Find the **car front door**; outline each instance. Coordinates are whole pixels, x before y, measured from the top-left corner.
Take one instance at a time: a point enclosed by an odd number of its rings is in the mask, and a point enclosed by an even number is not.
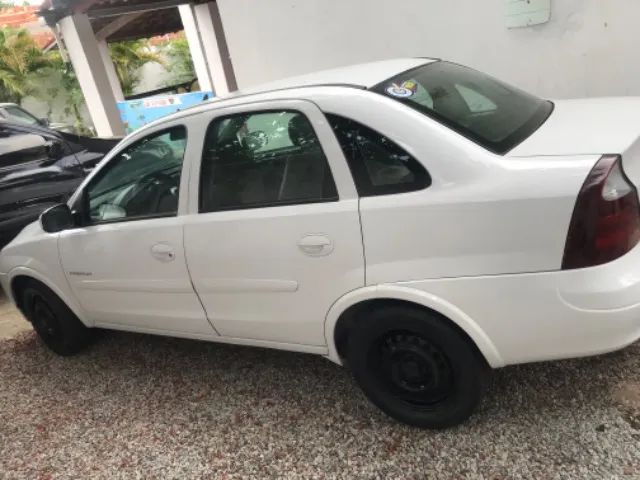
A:
[[[188,167],[183,160],[188,155],[187,128],[179,123],[130,142],[97,171],[73,201],[80,227],[62,232],[58,241],[62,263],[72,288],[91,321],[98,326],[156,333],[177,333],[198,338],[215,335],[190,282],[184,255],[182,221],[178,213],[186,204],[188,174],[182,174]]]
[[[185,249],[192,280],[210,320],[220,335],[233,338],[315,346],[325,346],[324,319],[331,305],[344,294],[364,285],[364,260],[358,210],[358,198],[341,150],[322,112],[312,102],[292,100],[260,103],[217,110],[201,125],[204,145],[201,163],[192,176],[191,190],[198,193],[185,220]]]

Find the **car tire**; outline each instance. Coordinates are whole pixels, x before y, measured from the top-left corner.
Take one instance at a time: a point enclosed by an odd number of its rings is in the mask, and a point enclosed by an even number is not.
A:
[[[464,421],[471,415],[481,398],[490,368],[467,336],[447,319],[435,313],[402,305],[389,305],[360,315],[349,337],[347,361],[355,379],[371,402],[392,418],[409,425],[422,428],[439,429],[454,426]]]
[[[54,352],[62,356],[69,356],[77,353],[90,343],[92,336],[92,331],[86,327],[55,293],[41,283],[31,282],[22,291],[22,309],[24,314],[31,323],[43,342]]]

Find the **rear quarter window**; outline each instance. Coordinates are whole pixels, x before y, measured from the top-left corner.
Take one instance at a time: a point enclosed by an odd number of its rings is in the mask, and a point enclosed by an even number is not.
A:
[[[384,135],[356,121],[334,114],[325,114],[342,149],[353,177],[359,196],[373,196],[407,192],[424,189],[431,184],[431,179],[425,168],[405,150]]]

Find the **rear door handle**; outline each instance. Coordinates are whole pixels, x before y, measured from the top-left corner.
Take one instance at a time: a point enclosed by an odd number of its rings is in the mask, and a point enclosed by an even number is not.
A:
[[[164,243],[159,243],[151,246],[151,253],[153,257],[162,262],[172,262],[175,258],[175,252],[172,246],[168,244]]]
[[[319,234],[311,234],[305,236],[298,241],[298,246],[303,253],[310,256],[324,256],[330,254],[333,250],[333,244],[329,238],[325,235]]]

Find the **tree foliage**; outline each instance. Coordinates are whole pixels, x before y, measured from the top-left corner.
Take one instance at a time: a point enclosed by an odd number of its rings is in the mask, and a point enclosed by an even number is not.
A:
[[[80,131],[86,131],[81,114],[85,101],[77,78],[71,64],[64,61],[59,51],[55,50],[46,53],[41,50],[27,30],[0,28],[0,101],[19,103],[24,96],[32,95],[51,105],[52,100],[63,90],[68,97],[65,113],[75,118],[76,128]],[[195,76],[187,42],[185,38],[175,38],[166,43],[160,54],[150,49],[148,40],[139,40],[116,42],[109,45],[111,56],[124,94],[129,96],[140,82],[141,67],[148,62],[154,62],[163,65],[170,73],[174,84],[192,80]],[[61,82],[47,82],[44,88],[42,79],[52,75],[59,76]]]
[[[21,98],[33,92],[33,78],[44,74],[47,68],[52,66],[49,56],[42,52],[30,34],[26,30],[0,29],[0,96],[4,101],[19,102]]]
[[[140,68],[145,64],[149,62],[154,62],[164,65],[165,63],[161,56],[156,53],[151,51],[146,40],[132,40],[128,41],[115,42],[109,45],[111,55],[124,95],[128,95],[132,94],[134,89],[140,81]]]
[[[85,103],[84,97],[74,70],[70,62],[65,62],[58,50],[49,52],[49,59],[54,70],[60,73],[60,77],[61,87],[69,98],[65,110],[65,115],[73,115],[74,119],[74,126],[77,132],[81,134],[87,134],[91,133],[85,125],[81,114],[81,110]],[[57,94],[55,87],[47,92],[51,98]]]
[[[188,44],[186,38],[176,38],[167,42],[165,46],[165,53],[168,58],[169,67],[167,68],[171,76],[166,85],[174,85],[186,82],[192,81],[196,76]]]

